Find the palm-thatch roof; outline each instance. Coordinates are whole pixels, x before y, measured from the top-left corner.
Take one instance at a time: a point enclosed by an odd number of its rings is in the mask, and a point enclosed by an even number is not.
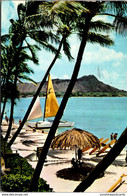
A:
[[[88,132],[81,129],[75,128],[74,128],[70,130],[67,130],[64,132],[55,137],[52,142],[51,147],[52,149],[57,148],[64,149],[68,148],[72,148],[72,147],[76,146],[80,148],[83,148],[88,146],[89,147],[100,147],[100,143],[98,138],[94,135],[93,134]]]

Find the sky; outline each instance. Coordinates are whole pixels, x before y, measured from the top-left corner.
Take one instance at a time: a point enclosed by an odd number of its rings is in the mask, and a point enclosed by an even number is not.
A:
[[[104,83],[123,90],[127,90],[127,37],[120,36],[115,33],[112,33],[111,36],[115,41],[115,45],[111,47],[102,47],[96,44],[92,44],[88,43],[85,49],[79,74],[78,78],[83,76],[92,75],[96,76],[98,80],[102,81]],[[62,53],[62,58],[57,60],[51,72],[50,71],[52,79],[58,78],[63,79],[70,79],[73,72],[74,67],[80,43],[79,39],[76,35],[72,35],[69,40],[71,47],[71,53],[74,58],[73,62],[69,62],[66,56]],[[19,0],[21,1],[13,0],[15,1],[7,0],[2,0],[1,25],[1,35],[8,33],[8,29],[10,25],[9,21],[11,18],[16,19],[17,17],[17,5],[25,1]],[[39,65],[35,65],[28,61],[29,66],[34,70],[34,74],[31,75],[31,78],[37,82],[41,81],[47,69],[54,57],[52,53],[47,52],[43,49],[37,53],[39,60]],[[106,15],[103,19],[106,21],[109,21],[109,19]]]

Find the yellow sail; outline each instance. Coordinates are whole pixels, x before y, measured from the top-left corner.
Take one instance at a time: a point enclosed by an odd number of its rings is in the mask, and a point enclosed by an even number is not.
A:
[[[59,107],[55,94],[55,93],[51,79],[50,73],[49,75],[47,87],[47,95],[45,105],[45,109],[44,116],[45,118],[52,117],[56,115]]]

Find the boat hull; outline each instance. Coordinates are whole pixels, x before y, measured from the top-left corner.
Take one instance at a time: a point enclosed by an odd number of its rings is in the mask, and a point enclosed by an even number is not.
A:
[[[53,120],[48,120],[50,121],[45,121],[31,122],[27,122],[26,125],[32,128],[39,129],[46,129],[51,128],[52,124],[53,124]],[[58,127],[72,127],[74,123],[75,122],[61,121],[60,120]]]

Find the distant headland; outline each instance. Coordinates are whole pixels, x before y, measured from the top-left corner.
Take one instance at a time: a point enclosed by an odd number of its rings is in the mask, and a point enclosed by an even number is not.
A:
[[[105,84],[97,79],[94,75],[87,75],[89,76],[84,76],[80,78],[78,78],[71,94],[71,96],[77,96],[75,97],[82,96],[98,97],[105,96],[111,97],[116,96],[127,96],[127,91],[121,90],[118,89],[109,85]],[[35,85],[32,83],[28,83],[20,84],[19,82],[18,87],[21,97],[25,97],[32,96],[34,95],[40,83],[37,83],[37,85]],[[57,98],[63,96],[66,90],[70,80],[68,79],[53,79],[53,84]],[[44,96],[45,94],[47,82],[46,81],[41,91],[40,96]]]

